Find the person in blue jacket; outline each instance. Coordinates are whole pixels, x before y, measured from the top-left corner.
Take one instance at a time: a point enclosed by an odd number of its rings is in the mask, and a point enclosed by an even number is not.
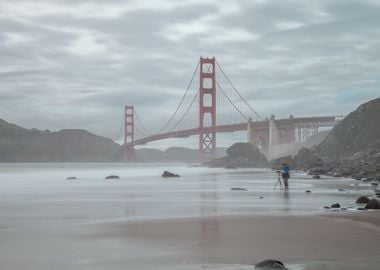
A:
[[[289,173],[289,166],[285,163],[283,164],[282,165],[281,174],[283,181],[285,189],[286,190],[290,189],[289,188],[288,180],[290,176]]]

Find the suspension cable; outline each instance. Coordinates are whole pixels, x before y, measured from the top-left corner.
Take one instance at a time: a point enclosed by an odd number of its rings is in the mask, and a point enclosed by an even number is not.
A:
[[[218,81],[215,80],[215,81],[217,85],[224,95],[235,109],[244,119],[248,121],[248,119],[237,107],[225,92],[218,82]]]
[[[160,133],[168,126],[175,116],[183,102],[184,101],[187,94],[189,90],[197,71],[200,64],[200,62],[199,60],[194,71],[191,79],[189,83],[183,96],[182,97],[180,102],[177,107],[175,111],[163,127],[156,132],[156,134],[158,134]]]
[[[218,61],[216,61],[217,66],[218,66],[222,73],[234,90],[239,96],[242,100],[255,114],[260,120],[264,120],[264,118],[253,109],[250,105],[239,92],[234,85],[230,80],[220,65]]]

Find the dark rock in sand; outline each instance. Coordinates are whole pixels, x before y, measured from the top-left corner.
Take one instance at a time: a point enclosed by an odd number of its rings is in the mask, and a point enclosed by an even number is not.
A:
[[[164,174],[163,172],[162,177],[169,177],[167,178],[172,177],[181,177],[177,174],[175,174],[168,171],[164,171]]]
[[[313,175],[312,178],[315,179],[321,179],[320,175]]]
[[[356,200],[357,205],[358,204],[362,204],[367,203],[371,200],[367,197],[363,196],[362,196],[360,197]]]
[[[365,207],[367,209],[380,209],[380,200],[376,199],[373,199],[369,201]]]
[[[287,269],[284,264],[281,261],[270,259],[259,262],[255,265],[255,269],[258,270],[285,270]]]
[[[343,189],[338,189],[338,191],[342,192],[346,191]]]
[[[247,191],[247,189],[243,188],[233,187],[235,188],[231,188],[231,191]]]
[[[378,186],[379,184],[375,182],[371,183],[372,186]]]
[[[105,179],[120,179],[120,177],[116,175],[112,175],[105,177]]]
[[[357,208],[357,210],[359,210],[363,211],[368,210],[368,209],[361,207]]]
[[[74,177],[67,177],[66,180],[76,180],[78,178]]]
[[[258,198],[262,199],[265,197],[261,196]]]
[[[331,207],[329,206],[324,206],[324,209],[331,209]]]
[[[339,203],[335,203],[331,205],[331,208],[340,208],[341,207]]]
[[[306,190],[305,193],[311,193],[311,191],[310,190]]]

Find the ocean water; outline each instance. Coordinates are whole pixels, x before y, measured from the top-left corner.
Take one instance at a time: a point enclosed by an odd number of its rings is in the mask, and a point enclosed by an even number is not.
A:
[[[276,187],[277,175],[272,171],[264,169],[243,169],[233,170],[192,167],[188,165],[154,164],[135,164],[83,163],[55,164],[0,164],[0,224],[2,228],[28,225],[35,223],[40,225],[54,223],[81,223],[120,220],[153,219],[220,215],[271,214],[314,214],[327,211],[322,207],[337,202],[346,207],[355,207],[354,202],[357,196],[367,194],[371,184],[355,185],[355,181],[351,179],[325,177],[321,180],[312,180],[310,176],[303,173],[292,173],[290,181],[290,192],[285,192]],[[161,174],[165,169],[181,175],[181,178],[162,178]],[[104,180],[107,175],[118,175],[121,179],[113,180]],[[231,191],[231,188],[244,188],[248,191]],[[65,180],[71,176],[75,176],[78,180]],[[304,193],[309,189],[311,194]]]
[[[122,257],[120,246],[129,245],[129,252],[133,252],[140,244],[131,240],[121,244],[107,239],[91,241],[84,236],[91,225],[119,222],[130,222],[151,220],[219,216],[244,215],[312,215],[330,212],[322,207],[337,202],[350,211],[355,211],[355,201],[358,196],[370,193],[372,188],[369,184],[357,184],[355,180],[349,179],[325,177],[320,180],[314,180],[304,173],[291,173],[290,190],[285,192],[276,187],[277,175],[273,171],[265,169],[239,169],[233,170],[204,168],[183,164],[134,164],[112,163],[41,163],[39,164],[0,164],[0,269],[172,269],[179,269],[174,265],[168,265],[162,268],[149,264],[150,268],[141,263],[142,254],[133,255],[141,267],[127,267],[112,264],[112,260]],[[162,178],[161,174],[165,170],[180,174],[181,178]],[[233,266],[217,266],[210,264],[207,269],[234,269]],[[111,180],[104,180],[107,175],[118,175],[121,179]],[[157,251],[143,248],[144,252],[157,255]],[[252,269],[252,266],[237,266],[237,269]],[[247,191],[231,191],[231,188],[243,188]],[[187,265],[180,269],[200,269]],[[73,175],[78,180],[65,180]],[[304,190],[311,190],[312,194],[306,194]]]

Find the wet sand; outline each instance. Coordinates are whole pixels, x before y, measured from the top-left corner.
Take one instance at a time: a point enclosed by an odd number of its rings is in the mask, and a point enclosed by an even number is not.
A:
[[[314,216],[246,216],[173,219],[127,223],[116,223],[98,226],[87,236],[99,239],[116,239],[127,242],[133,240],[136,244],[134,252],[145,252],[145,261],[156,264],[157,268],[161,269],[160,265],[176,265],[178,269],[184,269],[182,265],[188,265],[190,269],[208,268],[207,265],[225,265],[221,269],[230,265],[247,265],[247,270],[253,264],[267,258],[279,259],[287,264],[294,265],[302,265],[304,269],[310,270],[319,269],[380,269],[380,212],[373,211],[354,214],[343,213]],[[243,269],[231,267],[227,269]]]

